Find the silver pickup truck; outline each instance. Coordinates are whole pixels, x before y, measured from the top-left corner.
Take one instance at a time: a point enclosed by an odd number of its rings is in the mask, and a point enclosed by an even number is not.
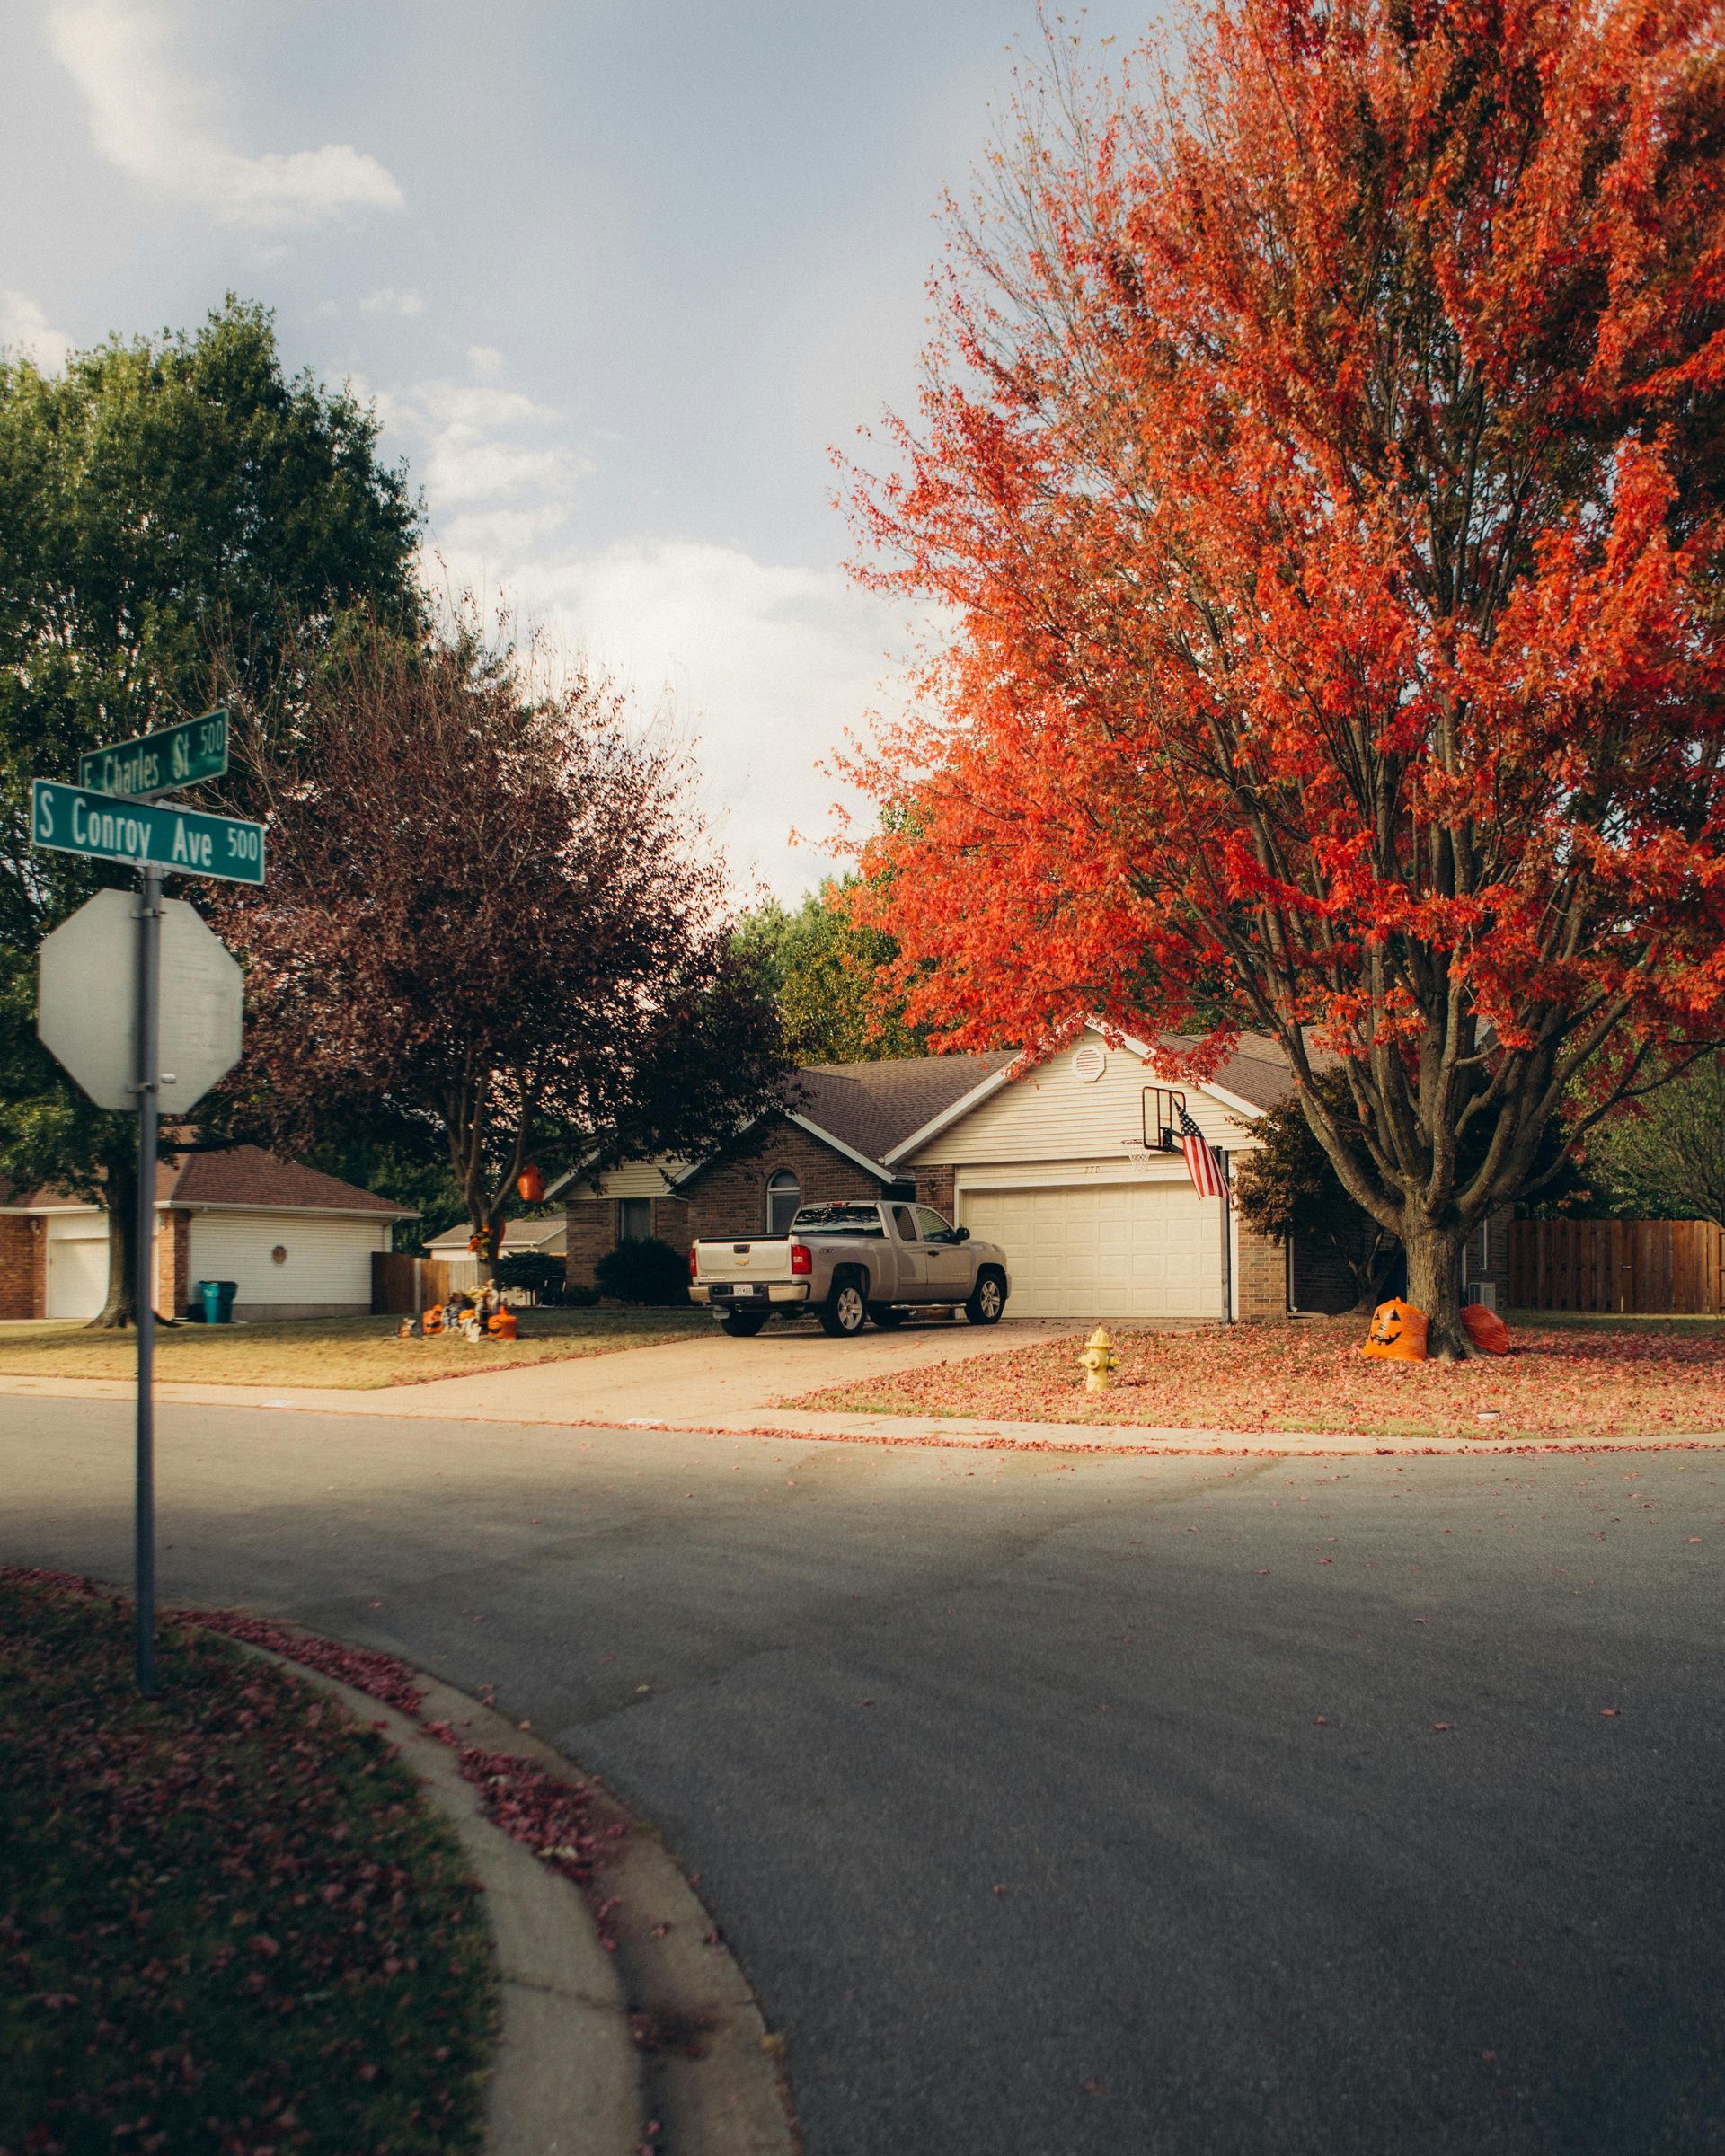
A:
[[[728,1333],[746,1338],[758,1333],[769,1316],[814,1313],[826,1331],[836,1336],[855,1335],[869,1319],[883,1329],[896,1327],[918,1306],[961,1307],[973,1324],[993,1324],[1003,1313],[1009,1291],[1008,1269],[998,1247],[971,1240],[968,1228],[953,1226],[933,1209],[904,1200],[860,1199],[803,1206],[794,1216],[788,1236],[756,1241],[696,1240],[690,1250],[691,1299],[712,1308]]]

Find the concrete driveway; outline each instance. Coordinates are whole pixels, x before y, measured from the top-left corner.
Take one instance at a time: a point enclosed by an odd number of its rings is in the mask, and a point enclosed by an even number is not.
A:
[[[889,1334],[871,1329],[854,1339],[831,1339],[814,1324],[773,1325],[755,1339],[732,1339],[713,1326],[686,1339],[435,1382],[362,1392],[332,1388],[159,1384],[158,1399],[187,1404],[283,1407],[352,1416],[623,1427],[650,1425],[705,1430],[745,1430],[756,1427],[774,1401],[857,1378],[1026,1347],[1080,1327],[1008,1320],[989,1329],[932,1319]],[[129,1401],[133,1386],[127,1381],[0,1378],[0,1396]]]

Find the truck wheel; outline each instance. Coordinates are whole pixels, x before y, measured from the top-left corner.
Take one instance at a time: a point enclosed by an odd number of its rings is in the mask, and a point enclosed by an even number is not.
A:
[[[720,1321],[722,1330],[731,1337],[752,1338],[760,1332],[766,1320],[766,1313],[732,1310],[724,1313]]]
[[[990,1325],[998,1321],[1004,1312],[1006,1293],[998,1272],[989,1270],[979,1275],[971,1295],[964,1306],[967,1320],[974,1325]]]
[[[908,1313],[904,1310],[885,1304],[869,1304],[867,1315],[873,1324],[882,1330],[894,1330],[903,1325]]]
[[[863,1290],[854,1278],[841,1277],[835,1285],[828,1301],[819,1311],[819,1321],[824,1331],[833,1337],[852,1337],[861,1332],[866,1321],[867,1308]]]

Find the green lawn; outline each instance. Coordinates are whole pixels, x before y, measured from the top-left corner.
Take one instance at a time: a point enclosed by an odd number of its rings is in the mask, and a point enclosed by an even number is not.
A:
[[[70,1583],[0,1568],[0,2140],[8,2150],[198,2156],[270,2150],[278,2156],[465,2156],[481,2146],[482,2084],[496,2035],[495,1983],[486,1924],[456,1840],[386,1745],[326,1697],[209,1632],[163,1626],[159,1699],[142,1702],[131,1685],[131,1611]]]
[[[164,1382],[374,1389],[627,1349],[685,1337],[711,1326],[705,1312],[686,1308],[664,1310],[544,1308],[519,1312],[519,1339],[509,1344],[442,1337],[420,1341],[398,1339],[394,1317],[361,1317],[217,1326],[186,1324],[157,1331],[157,1376]],[[0,1375],[128,1379],[136,1370],[136,1340],[133,1332],[93,1331],[80,1323],[44,1322],[0,1327]]]

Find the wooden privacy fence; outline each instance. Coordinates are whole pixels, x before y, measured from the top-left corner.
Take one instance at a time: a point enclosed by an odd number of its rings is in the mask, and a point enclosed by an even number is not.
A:
[[[441,1260],[429,1259],[398,1252],[374,1252],[372,1256],[372,1286],[371,1307],[373,1314],[410,1315],[444,1301],[448,1292],[447,1265]]]
[[[1508,1294],[1511,1305],[1521,1309],[1651,1314],[1717,1314],[1725,1310],[1721,1275],[1725,1268],[1725,1238],[1719,1224],[1707,1221],[1552,1220],[1513,1221],[1509,1226]]]

